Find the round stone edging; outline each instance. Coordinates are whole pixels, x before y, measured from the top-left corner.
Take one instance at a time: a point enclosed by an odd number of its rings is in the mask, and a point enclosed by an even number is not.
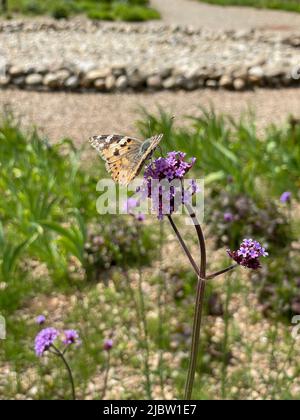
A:
[[[168,40],[174,34],[189,44],[189,40],[196,36],[208,43],[229,40],[236,42],[251,43],[256,42],[260,45],[269,45],[282,48],[286,45],[292,58],[288,61],[284,59],[270,62],[270,57],[260,58],[252,62],[232,64],[214,63],[209,66],[194,65],[194,62],[181,68],[176,65],[163,67],[163,59],[159,69],[149,67],[146,72],[135,65],[135,63],[127,64],[96,65],[89,69],[78,68],[74,63],[55,68],[42,65],[38,66],[34,64],[25,68],[21,65],[5,61],[5,66],[0,64],[0,88],[14,88],[39,91],[108,92],[131,92],[169,90],[184,90],[188,91],[205,88],[241,91],[258,87],[273,88],[281,88],[295,86],[300,86],[300,64],[296,65],[299,54],[300,40],[300,34],[279,35],[260,31],[228,31],[212,32],[205,30],[188,27],[170,26],[162,24],[139,24],[107,23],[84,20],[59,21],[43,19],[45,20],[4,21],[0,22],[0,34],[15,33],[33,33],[40,32],[47,33],[65,31],[81,31],[85,33],[94,33],[99,30],[103,33],[113,33],[117,34],[128,33],[164,35]]]

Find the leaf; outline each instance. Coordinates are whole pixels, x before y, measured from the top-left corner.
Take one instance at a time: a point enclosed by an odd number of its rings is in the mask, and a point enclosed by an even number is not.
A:
[[[215,172],[211,173],[205,177],[205,184],[208,185],[214,182],[218,181],[222,179],[224,179],[225,175],[226,174],[222,171],[217,171],[219,172]]]
[[[227,148],[221,144],[216,142],[213,142],[214,147],[217,149],[225,156],[231,161],[235,164],[238,164],[238,159],[234,153],[233,153]]]
[[[5,243],[5,239],[3,227],[1,220],[0,223],[0,248],[4,247]]]
[[[40,222],[42,226],[51,230],[57,233],[61,236],[61,242],[65,247],[68,252],[74,255],[81,261],[83,260],[85,237],[77,227],[73,226],[68,229],[63,227],[59,223],[48,221]]]
[[[7,244],[4,251],[3,258],[2,270],[4,277],[8,277],[14,269],[18,258],[25,248],[35,241],[38,236],[38,234],[34,234],[29,238],[24,241],[20,244],[15,247],[14,248],[11,244]]]

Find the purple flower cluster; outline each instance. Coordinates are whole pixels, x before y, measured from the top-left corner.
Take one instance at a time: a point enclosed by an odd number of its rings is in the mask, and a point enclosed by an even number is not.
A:
[[[46,328],[40,331],[37,335],[35,339],[35,352],[38,357],[41,357],[54,343],[59,337],[65,346],[69,346],[73,344],[80,345],[81,343],[78,332],[75,330],[66,330],[62,333],[58,330],[54,328],[50,327],[51,328]]]
[[[165,214],[172,214],[180,205],[191,201],[191,196],[197,192],[197,185],[194,179],[190,181],[189,188],[185,189],[183,185],[183,179],[185,176],[193,166],[196,160],[194,157],[189,161],[185,160],[186,153],[174,151],[173,152],[168,153],[166,158],[160,157],[148,165],[145,170],[144,177],[144,184],[137,190],[141,195],[141,201],[147,198],[151,198],[152,206],[153,211],[157,214],[159,219],[161,220]]]
[[[229,250],[227,251],[230,257],[240,265],[249,268],[253,269],[257,269],[261,267],[260,263],[259,258],[269,256],[265,249],[261,245],[260,243],[251,239],[244,239],[240,247],[237,251],[233,251]]]
[[[234,216],[233,214],[229,212],[225,212],[224,215],[224,221],[228,223],[232,222],[233,220],[234,222]]]
[[[36,319],[36,323],[39,325],[43,325],[46,321],[46,317],[43,315],[39,315]]]
[[[125,210],[127,213],[128,214],[134,216],[137,221],[142,222],[145,220],[145,215],[140,212],[137,212],[136,208],[139,206],[139,201],[136,199],[132,197],[128,199],[125,204]]]
[[[287,191],[283,193],[282,194],[280,198],[281,203],[289,203],[291,200],[292,196],[291,192]]]
[[[113,345],[113,340],[111,339],[105,339],[103,345],[104,350],[106,351],[110,351],[112,349]]]
[[[38,357],[39,357],[43,356],[44,352],[48,350],[58,337],[59,335],[59,331],[54,328],[47,328],[40,331],[40,333],[36,336],[35,343],[35,352]]]
[[[64,334],[63,342],[65,346],[68,346],[73,344],[80,345],[81,343],[78,332],[75,330],[66,330],[65,329]]]
[[[145,168],[144,179],[159,179],[157,180],[167,179],[171,181],[175,179],[183,179],[187,172],[191,169],[197,159],[191,158],[190,162],[186,162],[185,159],[186,153],[173,151],[168,153],[166,158],[161,157],[157,159]]]

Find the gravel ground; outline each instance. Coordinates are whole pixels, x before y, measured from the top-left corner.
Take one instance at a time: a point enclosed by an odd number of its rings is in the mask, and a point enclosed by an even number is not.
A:
[[[262,10],[246,7],[225,7],[201,3],[196,0],[151,0],[152,5],[161,12],[164,21],[168,23],[175,23],[179,24],[192,25],[197,27],[201,26],[216,30],[223,29],[241,29],[258,28],[265,29],[286,30],[299,29],[300,25],[300,14],[271,10]]]
[[[177,123],[182,124],[184,115],[197,112],[200,106],[208,107],[211,103],[218,112],[231,113],[236,118],[250,107],[256,111],[258,124],[260,128],[272,122],[279,123],[285,120],[290,113],[299,116],[300,104],[300,89],[272,90],[261,90],[253,92],[245,92],[241,93],[209,90],[188,92],[160,92],[149,94],[96,94],[46,93],[30,92],[14,90],[0,91],[0,109],[8,103],[25,126],[34,124],[54,141],[66,136],[74,139],[78,144],[82,144],[90,135],[105,133],[118,132],[126,134],[136,134],[135,123],[139,116],[137,110],[139,106],[143,106],[149,111],[155,111],[159,105],[176,116]]]

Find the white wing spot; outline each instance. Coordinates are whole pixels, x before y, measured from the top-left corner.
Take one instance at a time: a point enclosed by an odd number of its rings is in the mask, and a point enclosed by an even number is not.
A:
[[[111,135],[107,137],[105,141],[107,142],[105,143],[110,143],[110,142],[114,136],[112,135]]]
[[[119,143],[121,145],[123,145],[127,143],[128,137],[125,137],[121,139]]]

